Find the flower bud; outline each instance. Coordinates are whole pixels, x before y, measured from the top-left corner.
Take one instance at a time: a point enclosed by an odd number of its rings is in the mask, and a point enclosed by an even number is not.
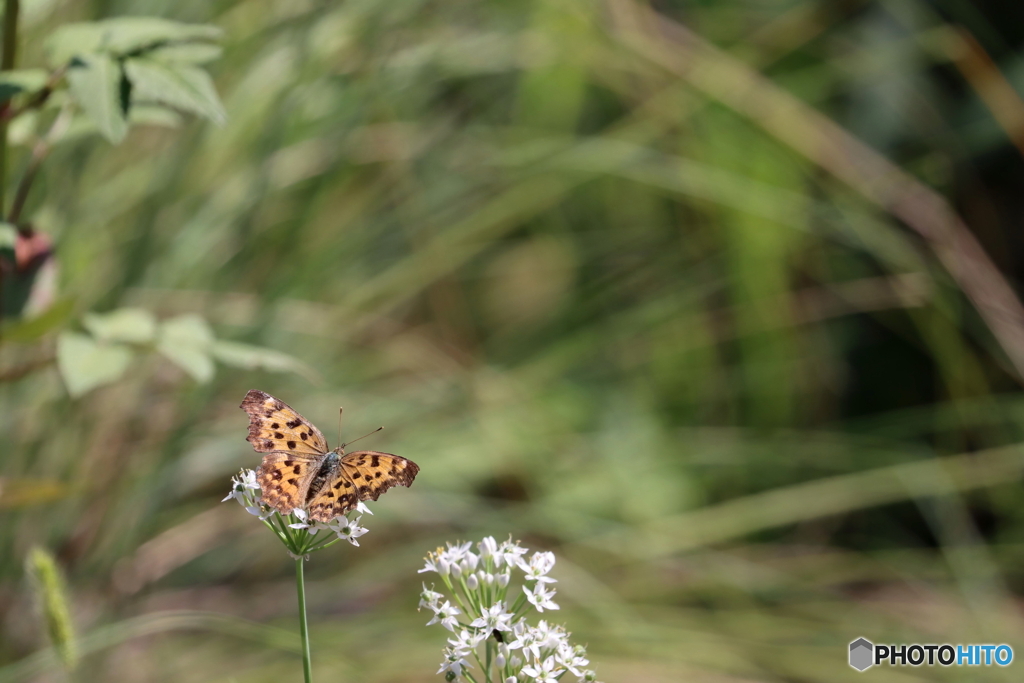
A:
[[[501,574],[497,576],[497,582],[500,587],[504,588],[508,586],[511,578],[509,574]]]
[[[509,655],[509,650],[508,645],[504,643],[499,643],[498,649],[500,654],[503,658],[507,659]]]
[[[499,669],[504,667],[506,662],[506,657],[500,654],[495,658],[496,665]]]
[[[487,573],[485,577],[485,580],[488,586],[493,586],[495,582],[495,577],[492,573]]]
[[[506,679],[505,679],[504,683],[517,683],[517,679],[515,676],[511,676]]]
[[[450,569],[453,577],[457,579],[461,577],[462,573],[462,570],[459,564],[452,564]]]
[[[466,580],[467,587],[471,590],[476,590],[479,586],[479,582],[475,574],[470,574]]]
[[[437,564],[438,568],[438,573],[443,576],[447,576],[450,571],[450,565],[448,561],[444,559],[439,559]]]

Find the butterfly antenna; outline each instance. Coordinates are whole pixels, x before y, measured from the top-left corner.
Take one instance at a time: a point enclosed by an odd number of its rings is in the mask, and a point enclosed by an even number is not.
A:
[[[349,445],[374,434],[384,429],[385,427],[381,426],[367,434],[364,435],[348,443],[342,444],[341,448],[343,449]]]
[[[343,407],[339,407],[339,416],[338,439],[339,444],[341,441],[342,415],[343,413]],[[341,446],[344,447],[344,445]]]

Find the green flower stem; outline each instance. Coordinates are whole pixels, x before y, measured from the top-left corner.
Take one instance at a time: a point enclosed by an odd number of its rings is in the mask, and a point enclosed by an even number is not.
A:
[[[337,537],[331,538],[330,536],[326,536],[324,541],[320,542],[320,544],[311,546],[307,551],[310,552],[321,550],[330,547],[335,544],[339,542],[343,539]]]
[[[265,525],[286,545],[288,544],[288,540],[286,536],[281,532],[277,524],[270,521],[266,520],[262,520]]]
[[[513,621],[517,620],[525,614],[524,610],[521,614],[520,612],[527,604],[528,599],[524,590],[519,596],[510,611],[513,613]],[[528,606],[525,610],[529,610]]]
[[[484,679],[486,683],[490,683],[490,674],[487,668],[481,660],[478,653],[475,648],[472,652],[473,656],[481,670],[484,675]]]
[[[278,514],[279,522],[283,531],[288,539],[289,543],[289,547],[296,555],[303,554],[302,549],[298,542],[297,535],[297,530],[290,529],[289,524],[298,522],[298,520],[292,516],[286,518],[282,515]]]
[[[491,677],[491,667],[493,651],[492,646],[493,644],[489,637],[488,638],[485,644],[485,656],[486,660],[485,671],[486,680],[490,683]]]
[[[477,615],[483,614],[482,613],[484,605],[480,604],[475,591],[471,591],[465,581],[465,574],[463,573],[457,579],[461,588],[467,599],[476,611]]]
[[[311,683],[311,656],[307,620],[307,614],[304,583],[304,557],[299,557],[296,561],[296,582],[297,588],[301,638],[303,654],[303,663],[304,679],[305,683]]]
[[[479,616],[472,611],[467,609],[459,594],[455,589],[448,574],[443,574],[441,577],[446,586],[462,609],[463,613],[474,617]]]

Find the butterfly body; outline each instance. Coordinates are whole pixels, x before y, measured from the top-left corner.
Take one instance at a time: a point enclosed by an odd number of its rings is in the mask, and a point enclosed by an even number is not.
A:
[[[309,489],[306,495],[306,501],[307,505],[317,493],[322,490],[327,481],[337,478],[341,457],[345,453],[339,448],[327,454],[321,463],[317,472],[310,484]]]
[[[355,508],[359,501],[375,500],[390,487],[397,485],[410,486],[420,468],[415,463],[401,456],[373,451],[359,451],[346,454],[342,446],[328,452],[326,440],[318,429],[283,402],[261,391],[250,390],[240,406],[250,417],[248,440],[258,452],[266,453],[256,475],[262,490],[262,501],[285,515],[297,508],[305,508],[311,520],[327,522]]]

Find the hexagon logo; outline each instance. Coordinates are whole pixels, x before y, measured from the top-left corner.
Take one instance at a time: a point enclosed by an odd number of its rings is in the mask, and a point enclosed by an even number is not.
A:
[[[849,644],[849,665],[859,671],[863,672],[874,664],[873,659],[873,644],[869,641],[863,638],[859,638]]]

